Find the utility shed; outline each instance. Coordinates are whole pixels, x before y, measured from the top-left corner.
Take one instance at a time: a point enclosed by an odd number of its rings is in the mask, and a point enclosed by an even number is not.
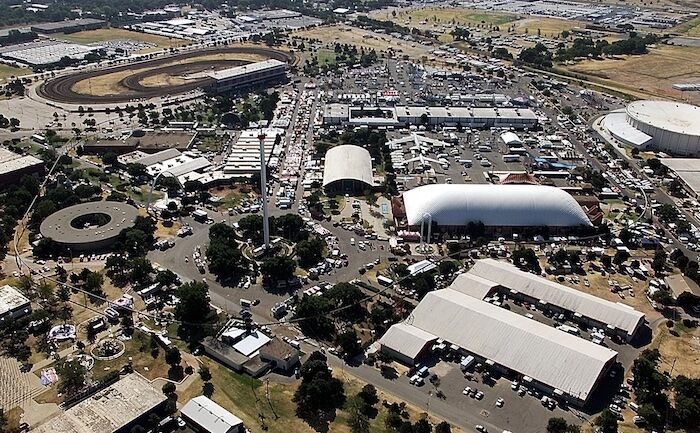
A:
[[[240,433],[243,429],[243,421],[216,403],[205,396],[199,396],[190,400],[180,411],[183,418],[188,422],[192,424],[202,431],[208,433]]]

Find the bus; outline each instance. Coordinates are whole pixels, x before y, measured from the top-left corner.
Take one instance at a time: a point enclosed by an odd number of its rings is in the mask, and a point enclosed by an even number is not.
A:
[[[385,286],[391,286],[394,282],[393,280],[387,277],[380,275],[377,276],[377,281],[380,285]]]

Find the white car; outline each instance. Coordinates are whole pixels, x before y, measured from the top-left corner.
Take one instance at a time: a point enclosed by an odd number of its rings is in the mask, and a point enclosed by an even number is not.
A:
[[[478,432],[485,433],[487,433],[487,429],[482,425],[476,425],[475,428]]]
[[[496,401],[495,405],[500,408],[504,406],[504,402],[505,402],[503,398],[498,398]]]
[[[462,392],[463,395],[469,395],[471,393],[472,389],[469,387],[465,387],[463,391]]]
[[[512,381],[511,384],[511,389],[515,391],[516,390],[518,389],[519,385],[520,384],[516,381]]]
[[[480,391],[477,391],[475,395],[475,397],[478,401],[479,400],[483,399],[484,395],[484,393]]]

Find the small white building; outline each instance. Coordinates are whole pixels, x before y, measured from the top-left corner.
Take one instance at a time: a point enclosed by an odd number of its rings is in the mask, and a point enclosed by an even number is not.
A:
[[[205,396],[199,396],[190,400],[180,411],[183,418],[199,430],[203,432],[212,433],[238,433],[243,431],[243,421],[210,399]]]
[[[5,285],[0,288],[0,321],[13,320],[25,316],[31,312],[30,300],[15,288],[9,285]]]

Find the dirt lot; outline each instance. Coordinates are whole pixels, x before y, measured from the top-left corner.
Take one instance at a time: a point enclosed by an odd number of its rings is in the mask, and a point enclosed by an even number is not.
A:
[[[693,377],[697,377],[698,371],[700,371],[700,328],[687,328],[678,322],[673,328],[679,336],[673,335],[671,330],[664,324],[661,324],[655,332],[653,341],[649,348],[658,348],[661,354],[660,371],[669,372],[673,367],[673,376],[684,375]]]
[[[337,43],[350,44],[367,49],[375,49],[377,53],[385,52],[390,48],[399,53],[409,55],[412,59],[417,61],[422,56],[427,56],[431,47],[395,38],[388,35],[383,35],[360,29],[343,25],[326,26],[318,27],[293,33],[293,35],[299,37],[317,39],[330,45]]]
[[[694,103],[700,102],[700,96],[695,92],[682,92],[671,89],[674,83],[694,81],[700,74],[700,48],[661,45],[651,49],[649,54],[637,56],[622,56],[618,59],[590,60],[563,67],[567,71],[585,74],[589,76],[590,81],[597,82],[615,87],[624,91],[628,90],[654,97],[661,97],[682,100],[690,98],[689,102]]]
[[[127,39],[154,44],[158,47],[148,48],[138,52],[143,54],[173,47],[183,46],[187,44],[186,40],[168,38],[160,36],[137,32],[116,28],[109,28],[66,34],[57,34],[55,38],[83,44],[119,39]]]

